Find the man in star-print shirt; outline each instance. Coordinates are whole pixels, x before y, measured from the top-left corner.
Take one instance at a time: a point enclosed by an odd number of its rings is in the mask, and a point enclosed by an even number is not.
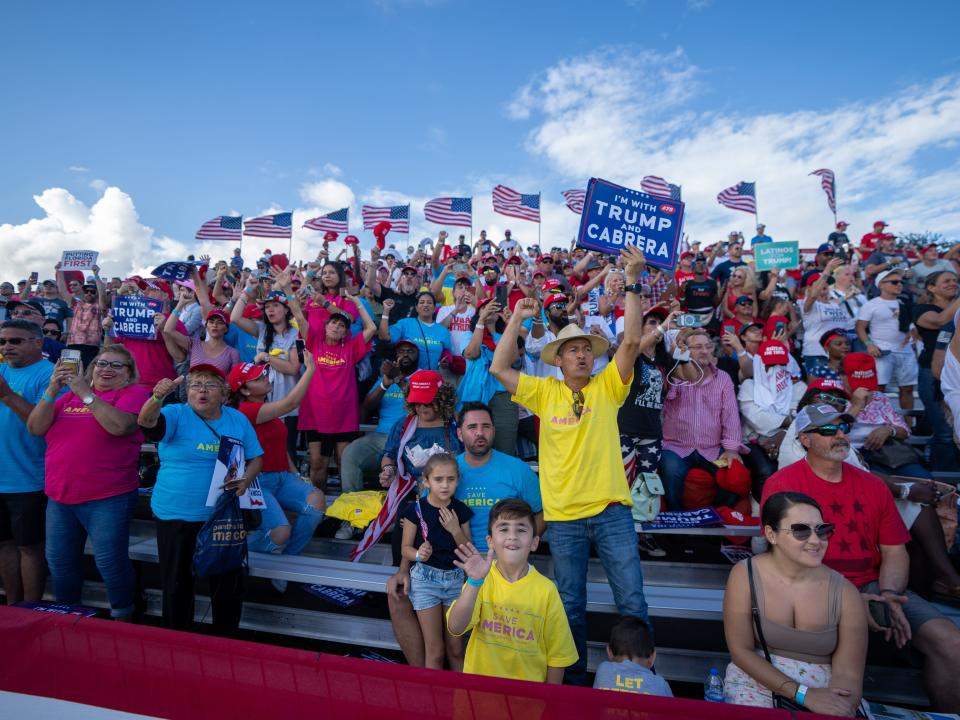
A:
[[[770,477],[764,485],[761,505],[774,493],[788,491],[804,493],[815,499],[821,507],[824,523],[835,524],[835,530],[824,556],[824,563],[844,576],[858,587],[865,602],[884,601],[889,612],[889,627],[882,627],[868,614],[869,628],[902,647],[908,642],[927,658],[923,671],[924,683],[935,709],[960,708],[960,684],[954,680],[960,672],[960,630],[932,605],[906,588],[909,577],[909,557],[905,547],[910,535],[898,513],[891,491],[880,478],[844,462],[850,447],[847,437],[854,419],[826,405],[812,405],[803,408],[796,417],[797,438],[807,451],[806,458],[784,468]]]

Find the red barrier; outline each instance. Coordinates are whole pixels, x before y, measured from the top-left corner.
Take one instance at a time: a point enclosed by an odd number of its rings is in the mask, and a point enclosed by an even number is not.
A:
[[[320,654],[257,643],[229,640],[95,619],[55,615],[0,606],[0,690],[55,698],[151,716],[205,720],[224,717],[259,718],[331,717],[335,713],[345,720],[394,716],[405,719],[434,718],[545,720],[570,720],[597,717],[640,720],[691,720],[708,717],[712,720],[789,720],[789,713],[605,691],[496,679]]]

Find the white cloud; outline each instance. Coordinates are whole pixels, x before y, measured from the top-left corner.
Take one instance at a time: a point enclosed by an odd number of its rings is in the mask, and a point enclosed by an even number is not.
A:
[[[89,168],[81,166],[70,166],[67,168],[69,172],[83,173],[89,172]]]
[[[94,179],[89,183],[89,187],[97,191],[102,193],[109,185],[105,180],[101,179]]]
[[[303,200],[325,209],[328,212],[352,205],[355,199],[355,195],[349,186],[342,182],[332,179],[327,179],[318,182],[304,184],[300,190],[300,195]]]
[[[960,133],[960,77],[946,77],[867,102],[781,113],[746,115],[728,111],[694,110],[692,102],[701,74],[680,49],[668,54],[611,49],[560,62],[517,91],[508,113],[517,119],[532,118],[537,124],[527,138],[527,148],[577,185],[594,175],[637,188],[643,175],[655,174],[682,185],[687,208],[686,231],[693,237],[709,241],[734,228],[752,231],[753,216],[725,209],[716,203],[717,192],[742,180],[757,181],[759,215],[775,238],[800,240],[806,247],[820,242],[832,228],[832,219],[817,178],[807,173],[827,166],[837,173],[839,212],[856,233],[866,232],[875,217],[885,217],[896,231],[933,229],[954,235],[960,234],[960,160],[956,148]],[[925,173],[918,155],[931,149],[939,154],[939,171]]]

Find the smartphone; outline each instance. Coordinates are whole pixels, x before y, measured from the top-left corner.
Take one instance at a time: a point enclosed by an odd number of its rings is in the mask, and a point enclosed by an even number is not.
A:
[[[30,274],[29,278],[31,284],[36,284],[38,281],[39,276],[38,272],[35,271]]]
[[[723,324],[723,332],[735,335],[737,334],[735,325],[729,324]]]
[[[341,297],[345,297],[347,294],[346,288],[340,288],[339,293],[339,294]]]
[[[61,366],[70,368],[73,373],[77,375],[81,374],[81,354],[79,350],[71,349],[64,349],[61,353],[60,358]]]
[[[891,627],[889,607],[887,603],[882,601],[870,600],[868,602],[869,612],[871,617],[878,626],[882,628],[886,628]]]
[[[495,302],[503,309],[507,307],[508,295],[507,285],[501,285],[496,288],[495,293]]]
[[[297,355],[299,361],[301,365],[304,363],[304,352],[305,344],[303,338],[297,338],[295,342]]]
[[[785,323],[781,321],[777,321],[775,324],[775,333],[779,334],[780,333],[784,333],[786,329],[785,327]]]

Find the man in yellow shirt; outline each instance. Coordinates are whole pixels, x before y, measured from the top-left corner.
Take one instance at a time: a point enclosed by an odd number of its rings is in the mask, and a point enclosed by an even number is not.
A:
[[[577,652],[557,588],[528,563],[530,552],[538,546],[534,513],[529,504],[517,497],[497,501],[489,515],[487,540],[490,547],[486,555],[479,553],[471,542],[454,550],[460,560],[454,562],[468,576],[460,596],[447,612],[447,626],[450,633],[459,636],[472,629],[465,657],[464,672],[506,678],[558,684],[562,681],[565,668],[577,660]]]
[[[617,415],[629,392],[641,337],[643,308],[638,277],[646,264],[642,251],[632,246],[623,249],[626,292],[623,339],[610,364],[594,378],[590,378],[595,358],[608,350],[606,339],[584,332],[575,325],[568,325],[541,351],[541,361],[559,367],[564,379],[529,376],[511,368],[521,322],[540,313],[532,299],[520,300],[498,345],[489,371],[513,394],[513,399],[540,417],[540,484],[556,581],[580,658],[567,672],[566,679],[571,684],[586,685],[586,582],[590,545],[595,545],[621,615],[639,617],[649,624],[630,496],[620,451]]]

